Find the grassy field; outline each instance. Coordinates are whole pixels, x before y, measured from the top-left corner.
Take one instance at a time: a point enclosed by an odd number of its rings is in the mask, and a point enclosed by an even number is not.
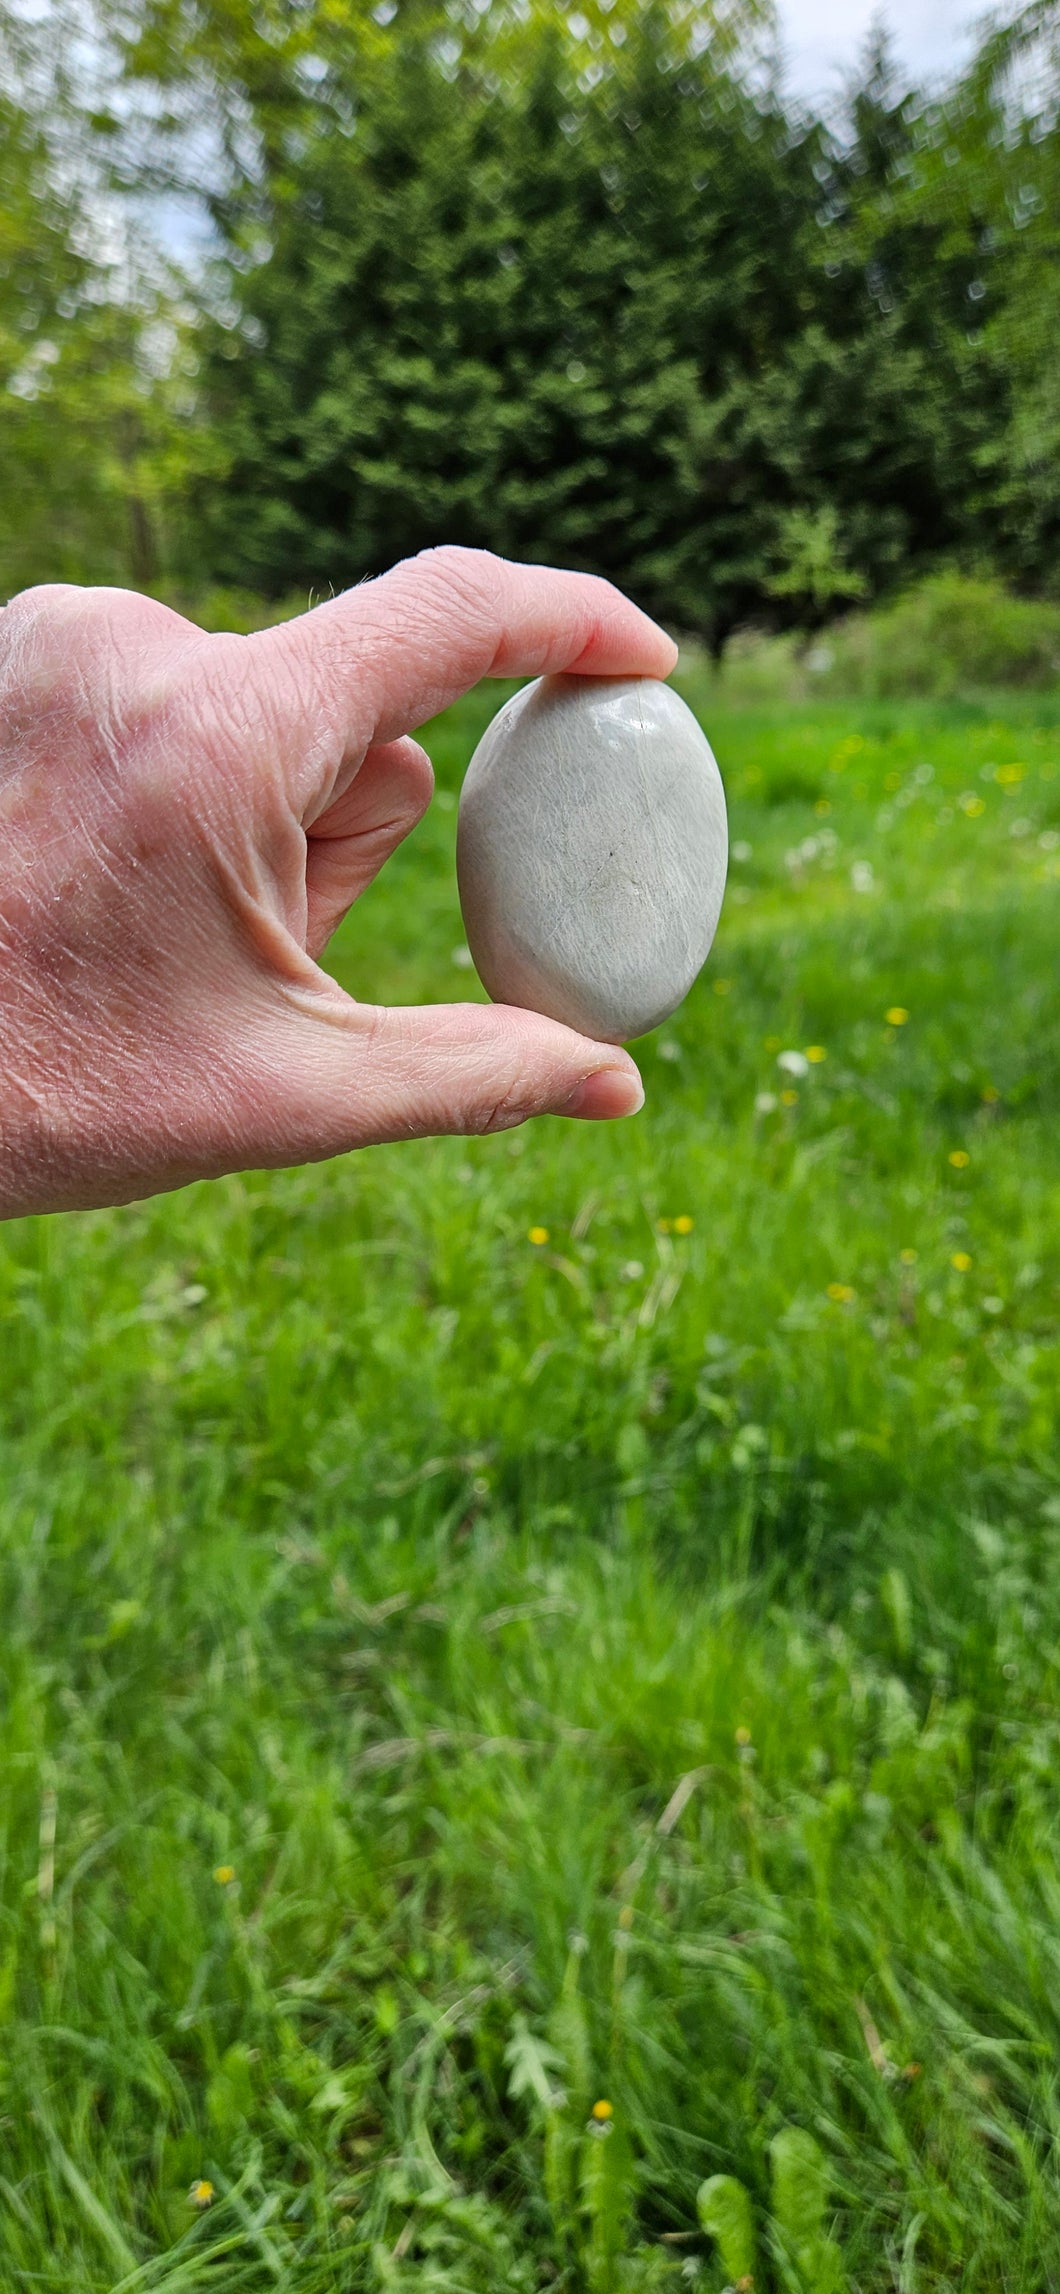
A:
[[[788,2294],[1045,2294],[1060,2284],[1060,1477],[1055,1436],[1060,1347],[1060,699],[721,710],[693,680],[730,790],[734,860],[716,953],[684,1010],[642,1048],[648,1105],[636,1122],[598,1130],[549,1120],[514,1136],[386,1148],[316,1170],[234,1180],[140,1207],[7,1227],[0,1243],[3,1672],[0,1819],[0,2288],[519,2294],[745,2285]],[[440,799],[334,945],[338,976],[367,996],[406,1001],[473,994],[454,892],[455,789],[496,688],[432,728]]]

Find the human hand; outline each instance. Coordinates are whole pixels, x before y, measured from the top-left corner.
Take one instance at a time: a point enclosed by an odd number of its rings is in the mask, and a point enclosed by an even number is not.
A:
[[[119,1203],[234,1169],[291,1164],[409,1135],[500,1130],[544,1111],[599,1118],[634,1112],[643,1095],[628,1056],[526,1010],[468,1005],[388,1009],[354,1002],[316,964],[336,924],[426,808],[433,784],[429,759],[408,734],[481,678],[557,671],[667,676],[677,656],[671,641],[605,581],[513,564],[470,550],[431,551],[283,626],[249,637],[207,635],[167,608],[129,591],[47,587],[23,593],[0,614],[0,1216]]]

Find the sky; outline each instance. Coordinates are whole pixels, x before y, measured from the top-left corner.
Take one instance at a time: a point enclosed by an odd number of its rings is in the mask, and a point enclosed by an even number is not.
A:
[[[972,46],[968,28],[985,12],[985,0],[903,0],[823,0],[778,0],[778,12],[792,92],[814,101],[839,91],[845,70],[855,60],[875,19],[884,21],[892,33],[898,59],[919,81],[945,75],[965,60]]]

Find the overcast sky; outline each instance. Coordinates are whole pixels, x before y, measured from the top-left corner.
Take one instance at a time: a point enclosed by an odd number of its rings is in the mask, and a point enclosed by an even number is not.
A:
[[[919,79],[944,75],[964,60],[970,49],[969,28],[985,11],[985,0],[904,0],[836,0],[779,0],[779,17],[789,65],[789,83],[794,93],[817,100],[839,88],[845,68],[855,59],[874,20],[881,17],[892,31],[899,60]]]

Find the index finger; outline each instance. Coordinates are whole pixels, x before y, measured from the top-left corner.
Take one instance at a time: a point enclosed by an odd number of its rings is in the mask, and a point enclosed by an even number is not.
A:
[[[308,699],[339,715],[349,745],[391,741],[423,724],[485,676],[514,677],[564,671],[577,674],[667,677],[677,662],[677,645],[612,585],[599,577],[507,561],[485,552],[449,546],[429,551],[292,621],[249,640],[275,669],[284,663],[303,710]]]

